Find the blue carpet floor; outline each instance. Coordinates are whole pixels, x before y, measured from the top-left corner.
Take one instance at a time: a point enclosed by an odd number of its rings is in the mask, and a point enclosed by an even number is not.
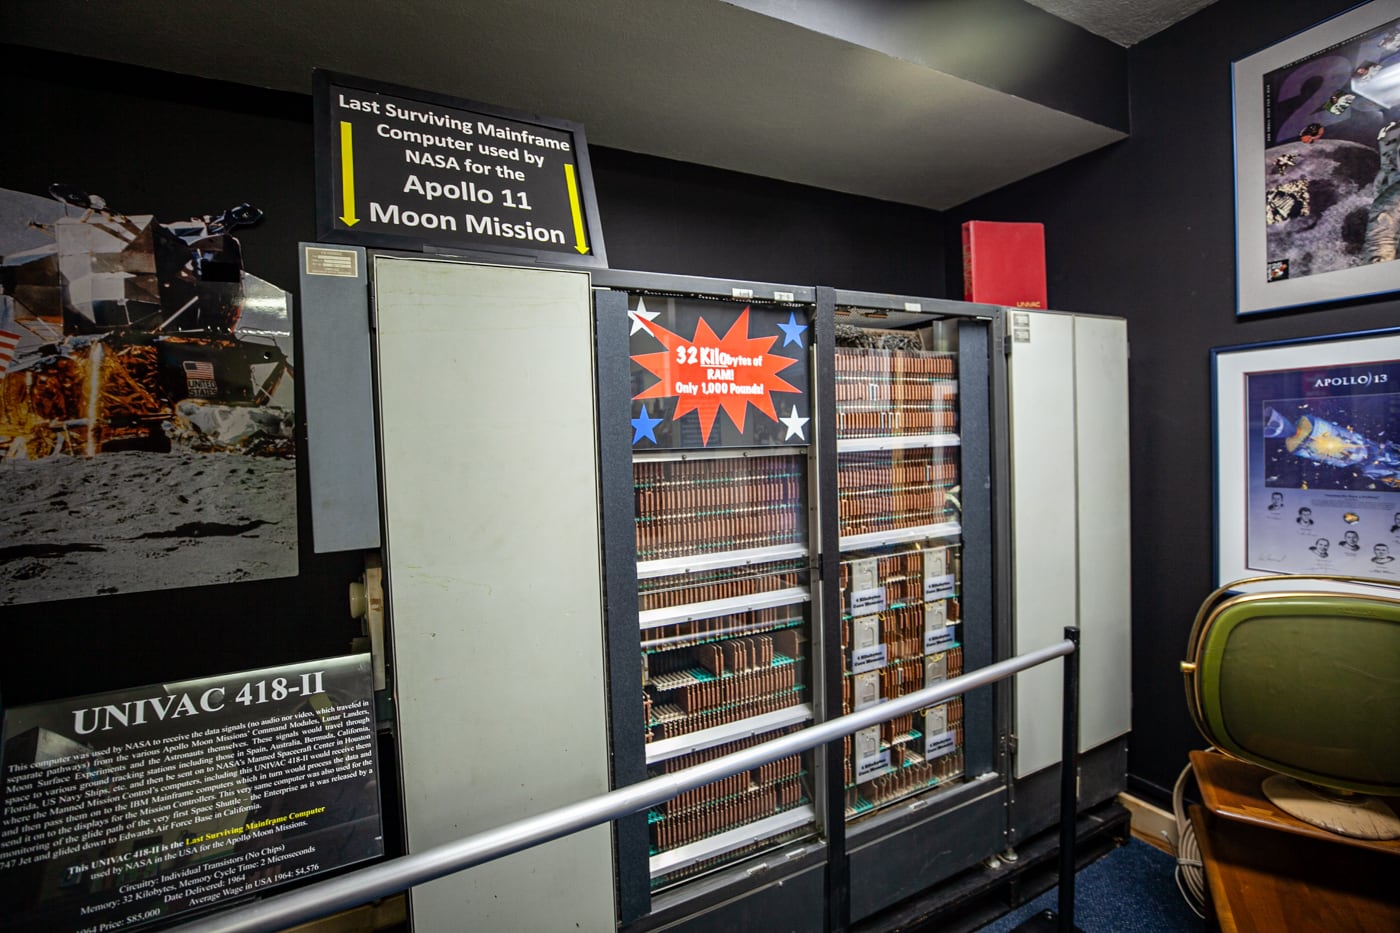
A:
[[[1205,929],[1203,921],[1194,914],[1180,893],[1174,879],[1175,859],[1163,852],[1135,838],[1126,845],[1118,848],[1082,869],[1076,874],[1075,925],[1085,933],[1198,933]],[[1007,933],[1037,913],[1057,907],[1058,888],[1053,889],[982,929],[978,933]]]

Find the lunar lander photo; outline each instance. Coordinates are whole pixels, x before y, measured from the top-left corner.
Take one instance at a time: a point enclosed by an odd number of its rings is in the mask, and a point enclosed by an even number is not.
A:
[[[290,457],[295,455],[289,299],[284,291],[244,271],[240,244],[232,231],[260,220],[261,212],[245,203],[220,213],[165,223],[150,215],[129,215],[109,209],[103,199],[64,185],[51,185],[49,194],[69,207],[52,223],[30,222],[53,242],[0,256],[0,458],[32,460],[59,455],[87,457],[118,450],[168,451],[174,448]]]

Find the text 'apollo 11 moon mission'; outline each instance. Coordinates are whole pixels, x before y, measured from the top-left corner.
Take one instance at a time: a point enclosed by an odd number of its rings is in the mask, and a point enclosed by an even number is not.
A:
[[[375,244],[378,239],[399,238],[412,245],[454,245],[597,260],[602,256],[586,169],[586,149],[580,128],[558,121],[528,122],[479,105],[451,106],[436,99],[418,100],[403,96],[414,92],[342,84],[331,78],[325,89],[322,153],[331,178],[322,185],[322,230],[345,240]]]

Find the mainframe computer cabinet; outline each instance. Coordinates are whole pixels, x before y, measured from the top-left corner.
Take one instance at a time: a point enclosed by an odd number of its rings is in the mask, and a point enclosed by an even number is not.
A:
[[[627,341],[626,374],[600,372],[600,384],[627,379],[625,391],[602,390],[600,409],[605,475],[626,469],[607,449],[626,444],[633,489],[603,500],[606,527],[626,512],[634,564],[612,543],[607,548],[614,777],[622,784],[891,699],[991,662],[997,654],[993,589],[992,328],[998,308],[937,300],[697,278],[607,272],[593,274],[600,361],[614,354],[601,348]],[[619,900],[624,929],[840,928],[870,916],[1002,850],[1006,844],[1006,791],[994,690],[987,688],[869,730],[766,772],[714,784],[617,827]],[[699,378],[729,379],[725,371],[692,377],[690,350],[722,339],[727,346],[762,337],[760,352],[780,358],[792,392],[774,391],[770,417],[736,403],[702,412],[657,405],[672,394],[691,395]],[[621,440],[609,433],[615,420],[629,425]]]
[[[614,779],[619,786],[686,767],[805,728],[824,716],[818,507],[813,380],[814,346],[822,340],[811,287],[603,271],[594,275],[599,354],[599,419],[606,484],[602,504],[608,539],[607,579]],[[624,929],[820,929],[826,926],[826,763],[819,749],[711,783],[616,824],[618,899]]]
[[[1009,309],[1004,317],[1010,436],[1012,617],[1017,654],[1059,640],[1066,625],[1081,629],[1081,675],[1079,807],[1109,799],[1125,788],[1127,735],[1130,729],[1130,551],[1128,421],[1128,349],[1125,320],[1119,318]],[[1016,676],[1012,730],[1013,766],[1012,841],[1024,839],[1055,822],[1060,752],[1061,675],[1057,665],[1046,665]]]
[[[420,851],[865,707],[1059,639],[1066,623],[1084,627],[1086,800],[1120,783],[1126,721],[1126,368],[1122,322],[893,295],[607,270],[581,272],[361,251],[368,275],[304,284],[308,338],[307,370],[313,525],[318,549],[383,550],[387,636],[375,653],[391,767],[385,811],[401,816],[405,851]],[[866,921],[948,879],[1054,820],[1059,668],[1049,664],[1018,686],[989,687],[617,821],[415,889],[409,896],[413,929],[596,930],[835,929]],[[699,382],[736,384],[741,366],[767,365],[769,407],[743,383],[704,413]],[[370,430],[343,418],[346,398],[375,401]],[[364,459],[377,463],[378,489],[365,493]],[[667,357],[688,367],[676,386]]]
[[[999,656],[994,538],[993,327],[1000,310],[991,306],[916,297],[821,289],[819,295],[834,317],[832,346],[821,348],[831,376],[822,387],[823,467],[833,480],[825,498],[824,577],[830,645],[826,668],[843,689],[831,697],[832,712],[853,712],[985,666]],[[833,862],[845,870],[846,918],[854,923],[908,898],[1006,848],[1006,791],[995,689],[989,686],[856,734],[844,742],[830,770],[840,814],[832,813]]]

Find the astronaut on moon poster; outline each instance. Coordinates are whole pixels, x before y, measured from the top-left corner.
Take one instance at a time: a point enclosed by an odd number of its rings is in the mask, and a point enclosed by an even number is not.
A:
[[[1400,239],[1400,20],[1393,20],[1264,75],[1264,170],[1267,253],[1266,282],[1271,283],[1395,260]]]

